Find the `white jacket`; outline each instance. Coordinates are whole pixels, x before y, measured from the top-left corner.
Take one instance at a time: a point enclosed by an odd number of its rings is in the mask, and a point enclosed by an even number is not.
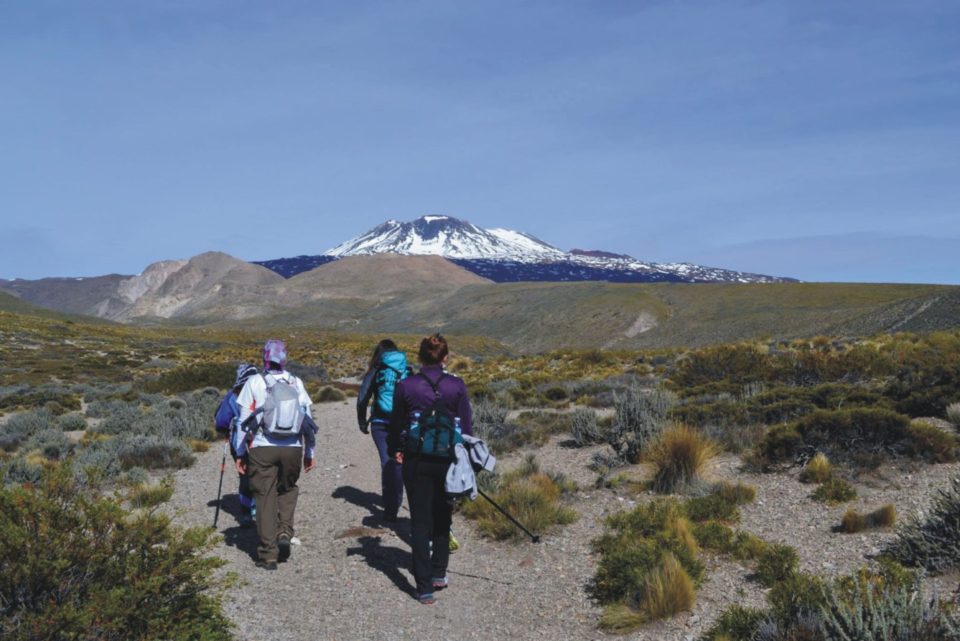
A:
[[[247,381],[238,396],[237,401],[240,411],[236,424],[241,425],[259,408],[263,407],[266,400],[267,388],[265,377],[270,377],[271,383],[275,380],[283,380],[297,389],[301,407],[306,415],[310,417],[312,401],[307,393],[301,380],[297,377],[285,371],[278,372],[272,371],[262,375],[251,376]],[[249,447],[300,447],[302,439],[302,434],[286,437],[274,436],[266,433],[262,430],[257,430]],[[248,433],[239,429],[235,431],[234,448],[238,455],[242,456],[247,451],[247,439]],[[306,447],[304,453],[304,457],[313,459],[314,455],[313,447]]]

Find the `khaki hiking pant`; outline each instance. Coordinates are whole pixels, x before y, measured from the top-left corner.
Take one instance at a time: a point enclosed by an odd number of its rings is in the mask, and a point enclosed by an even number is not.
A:
[[[278,551],[277,540],[279,535],[284,534],[292,538],[294,534],[294,516],[298,495],[298,488],[296,484],[300,475],[303,451],[302,447],[268,446],[262,446],[249,449],[248,474],[256,502],[257,512],[256,523],[259,540],[258,553],[260,560],[267,561],[278,561]]]

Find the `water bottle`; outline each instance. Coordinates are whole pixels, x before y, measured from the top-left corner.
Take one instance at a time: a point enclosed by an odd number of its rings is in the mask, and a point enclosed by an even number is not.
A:
[[[419,423],[421,415],[421,412],[415,410],[412,415],[409,429],[406,441],[406,448],[408,452],[418,452],[420,448],[420,427]]]
[[[463,443],[462,439],[461,418],[455,416],[454,421],[455,443]]]

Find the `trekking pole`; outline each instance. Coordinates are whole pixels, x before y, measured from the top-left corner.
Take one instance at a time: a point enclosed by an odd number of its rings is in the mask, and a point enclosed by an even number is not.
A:
[[[227,454],[227,450],[228,446],[226,441],[224,447],[223,456],[220,468],[220,476],[216,501],[216,507],[215,516],[212,528],[216,530],[220,508],[220,502]]]
[[[477,489],[478,493],[511,522],[530,537],[533,543],[540,543],[540,536],[533,534],[511,515],[507,512],[499,505],[491,499],[488,495],[478,488]]]

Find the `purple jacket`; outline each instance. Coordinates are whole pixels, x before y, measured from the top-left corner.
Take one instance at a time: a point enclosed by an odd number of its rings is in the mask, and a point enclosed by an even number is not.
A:
[[[409,427],[411,415],[415,411],[423,412],[434,403],[434,393],[430,385],[423,377],[425,375],[436,384],[442,400],[450,414],[460,418],[462,435],[472,435],[472,411],[466,386],[461,378],[445,373],[440,365],[430,365],[422,368],[419,374],[407,377],[396,385],[392,412],[388,435],[388,453],[391,458],[403,448],[403,440]]]

